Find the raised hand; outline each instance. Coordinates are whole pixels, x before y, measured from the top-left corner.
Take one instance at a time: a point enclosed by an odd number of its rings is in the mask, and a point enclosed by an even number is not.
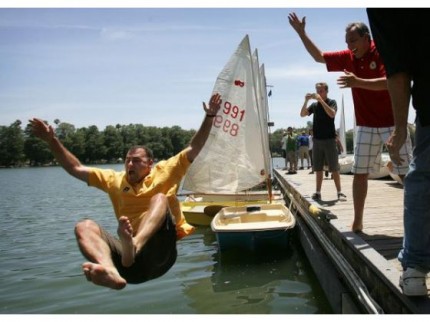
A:
[[[42,120],[37,118],[34,118],[30,120],[29,121],[31,125],[33,134],[37,137],[45,141],[45,142],[49,142],[55,135],[55,133],[53,127],[47,124]]]

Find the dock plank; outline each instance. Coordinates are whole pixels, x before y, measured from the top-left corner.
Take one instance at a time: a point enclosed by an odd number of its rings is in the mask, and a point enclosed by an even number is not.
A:
[[[402,269],[397,257],[402,245],[404,232],[403,225],[403,186],[389,178],[368,180],[368,189],[363,218],[363,231],[356,234],[350,231],[354,216],[352,192],[353,175],[341,175],[341,182],[342,192],[347,196],[346,200],[337,200],[337,192],[333,180],[329,177],[324,178],[321,193],[321,200],[317,202],[311,199],[311,195],[316,191],[315,175],[309,174],[309,170],[299,170],[297,174],[288,174],[285,170],[275,169],[277,175],[282,177],[283,181],[287,182],[295,199],[301,198],[303,202],[316,205],[321,208],[329,211],[336,218],[330,220],[330,225],[334,232],[343,238],[360,252],[362,252],[369,261],[374,261],[371,266],[378,267],[384,267],[378,274],[385,275],[387,279],[391,281],[393,291],[401,294],[398,284],[398,278],[401,274]],[[428,300],[423,302],[412,300],[417,312],[430,312],[430,305]],[[381,262],[382,257],[386,261],[386,265]],[[426,285],[430,285],[429,277]]]
[[[393,250],[397,252],[401,249],[403,233],[403,189],[401,185],[388,178],[386,179],[368,180],[368,190],[363,219],[363,233],[358,234],[378,252],[382,251],[389,244]],[[337,201],[337,192],[333,181],[330,177],[324,178],[321,192],[322,194],[321,201],[317,202],[320,207],[327,209],[337,216],[337,220],[344,230],[349,230],[353,220],[354,213],[353,208],[352,187],[353,175],[341,175],[341,183],[342,191],[347,197],[347,201]],[[292,175],[282,171],[284,176],[289,180],[298,184],[298,189],[304,197],[310,198],[315,191],[315,175],[311,175],[308,170],[299,170],[297,174]],[[393,260],[391,253],[386,260]]]

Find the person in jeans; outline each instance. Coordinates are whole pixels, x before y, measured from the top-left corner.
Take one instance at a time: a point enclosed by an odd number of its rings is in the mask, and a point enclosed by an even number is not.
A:
[[[341,184],[339,171],[340,169],[336,144],[335,118],[337,110],[337,105],[336,101],[327,97],[328,93],[328,84],[320,82],[315,84],[316,93],[309,93],[305,95],[305,100],[300,113],[301,117],[309,116],[313,114],[313,170],[316,175],[316,192],[311,196],[315,200],[321,200],[321,191],[325,159],[327,160],[329,172],[332,172],[335,185],[336,186],[338,199],[343,199],[347,197],[341,191]],[[316,101],[308,107],[308,103],[311,99]]]
[[[404,270],[399,282],[404,294],[408,296],[424,296],[428,294],[426,283],[426,276],[430,269],[430,113],[428,93],[430,86],[430,63],[426,49],[430,41],[430,29],[428,25],[430,18],[430,10],[421,8],[411,9],[373,8],[367,10],[370,26],[378,49],[384,61],[387,74],[388,89],[391,97],[395,123],[395,128],[387,144],[391,158],[394,163],[399,164],[403,162],[400,150],[408,136],[407,125],[410,98],[416,111],[416,122],[415,145],[413,152],[413,158],[407,174],[404,179],[404,233],[403,246],[398,256]]]

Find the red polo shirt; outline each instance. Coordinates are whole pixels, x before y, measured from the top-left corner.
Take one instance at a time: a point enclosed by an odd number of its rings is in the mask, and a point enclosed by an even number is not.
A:
[[[387,90],[383,90],[377,91],[358,88],[352,88],[352,93],[355,111],[356,122],[358,126],[375,127],[388,127],[394,125],[394,121],[389,94]],[[328,71],[342,71],[346,70],[353,73],[359,78],[368,79],[384,77],[386,76],[384,65],[378,52],[372,40],[369,52],[365,54],[362,58],[358,59],[354,56],[350,50],[332,52],[323,53]]]

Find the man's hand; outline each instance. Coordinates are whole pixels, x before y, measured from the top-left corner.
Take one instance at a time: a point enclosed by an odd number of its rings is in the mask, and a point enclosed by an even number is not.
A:
[[[48,125],[42,120],[37,118],[33,118],[33,119],[29,121],[31,125],[33,134],[37,137],[48,143],[54,138],[55,134],[54,130],[52,126]]]
[[[337,79],[337,83],[340,87],[341,88],[350,88],[355,87],[357,82],[357,78],[355,74],[346,70],[344,70],[345,75],[341,76]]]
[[[305,32],[306,21],[306,17],[302,17],[304,18],[300,21],[300,20],[294,12],[292,13],[290,13],[288,17],[289,21],[290,24],[293,28],[299,35],[303,35]]]
[[[400,156],[399,151],[402,146],[405,142],[407,137],[407,128],[398,128],[396,127],[387,141],[386,144],[389,152],[390,158],[395,164],[399,165],[404,161]]]
[[[217,93],[213,95],[212,96],[209,102],[209,106],[208,108],[205,102],[203,102],[203,107],[206,113],[206,115],[211,116],[215,116],[220,108],[221,102],[222,104],[221,95],[218,93]]]

